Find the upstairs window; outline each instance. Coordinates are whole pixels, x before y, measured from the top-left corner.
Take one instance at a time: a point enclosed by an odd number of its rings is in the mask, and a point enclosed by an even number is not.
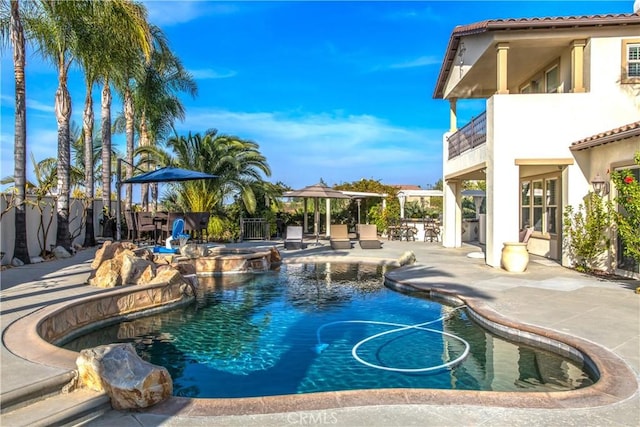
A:
[[[622,79],[622,83],[640,83],[640,40],[627,40],[623,42],[623,61],[622,68],[623,72]]]

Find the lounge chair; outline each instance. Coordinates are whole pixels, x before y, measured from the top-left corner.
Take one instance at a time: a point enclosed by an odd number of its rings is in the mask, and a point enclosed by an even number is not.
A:
[[[330,242],[332,249],[351,249],[351,242],[349,238],[348,231],[348,226],[345,224],[331,224],[330,229]]]
[[[377,228],[375,224],[369,225],[365,225],[363,224],[359,226],[359,243],[362,249],[382,249],[382,242],[378,239],[377,232]]]
[[[303,249],[303,237],[302,226],[287,226],[286,231],[286,236],[284,242],[284,249]]]

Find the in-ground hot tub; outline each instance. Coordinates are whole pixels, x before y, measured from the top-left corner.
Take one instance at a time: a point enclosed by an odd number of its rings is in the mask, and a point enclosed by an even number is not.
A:
[[[237,248],[216,247],[209,248],[203,256],[192,259],[194,265],[198,276],[212,276],[226,274],[249,273],[259,273],[269,271],[273,265],[279,265],[281,260],[280,255],[275,247],[251,248]]]

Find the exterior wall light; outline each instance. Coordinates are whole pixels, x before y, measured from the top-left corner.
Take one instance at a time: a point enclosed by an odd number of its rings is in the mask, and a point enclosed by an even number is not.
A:
[[[599,173],[596,174],[596,175],[591,181],[592,186],[595,193],[600,196],[605,196],[609,194],[609,186],[607,182],[601,177]]]

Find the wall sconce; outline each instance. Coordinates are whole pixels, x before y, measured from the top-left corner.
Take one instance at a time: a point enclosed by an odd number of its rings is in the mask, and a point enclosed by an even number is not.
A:
[[[592,186],[595,193],[600,196],[605,196],[609,194],[609,184],[601,177],[599,173],[596,174],[596,175],[591,181]]]

